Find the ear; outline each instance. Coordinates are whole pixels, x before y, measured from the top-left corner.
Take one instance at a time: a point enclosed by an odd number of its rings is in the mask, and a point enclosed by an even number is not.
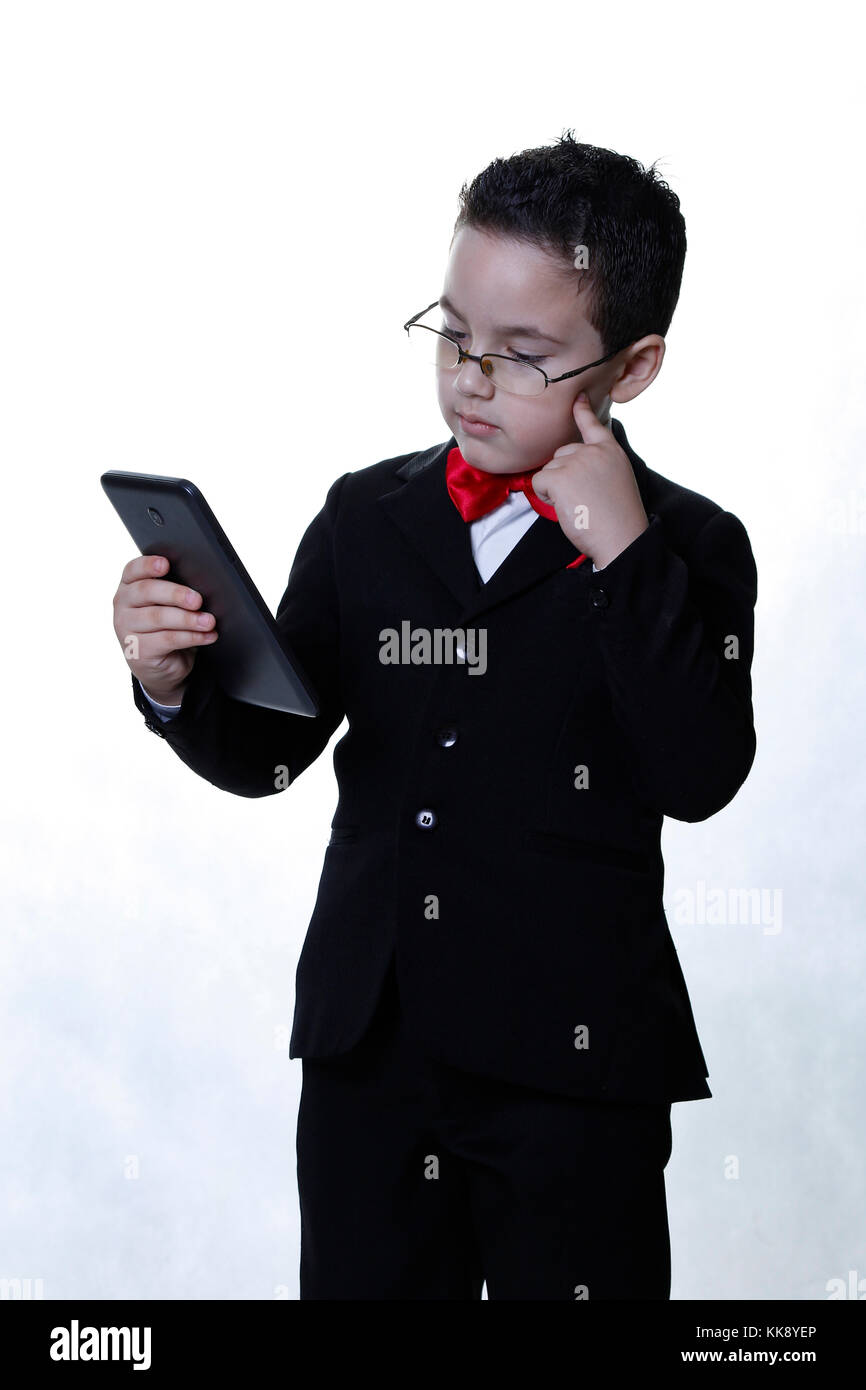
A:
[[[660,335],[652,334],[639,339],[629,347],[617,376],[607,393],[611,401],[620,404],[625,403],[637,397],[653,382],[660,371],[665,352],[665,341]]]

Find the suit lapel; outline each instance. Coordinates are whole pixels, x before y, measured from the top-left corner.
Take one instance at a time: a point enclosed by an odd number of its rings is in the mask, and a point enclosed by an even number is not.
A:
[[[396,489],[384,494],[379,500],[379,505],[423,558],[464,609],[470,607],[483,587],[472,554],[469,528],[460,515],[447,492],[445,473],[448,452],[457,444],[453,436],[446,443],[435,446],[414,457],[395,472],[395,477],[402,480]]]
[[[394,476],[402,480],[400,487],[383,495],[378,503],[471,617],[507,600],[571,563],[579,553],[557,522],[538,516],[485,584],[480,579],[472,553],[470,525],[463,521],[446,488],[447,455],[457,442],[453,436],[447,441],[415,456],[397,470]],[[647,511],[645,463],[630,449],[621,422],[613,420],[612,433],[629,458]],[[588,560],[574,571],[576,578],[592,571]]]

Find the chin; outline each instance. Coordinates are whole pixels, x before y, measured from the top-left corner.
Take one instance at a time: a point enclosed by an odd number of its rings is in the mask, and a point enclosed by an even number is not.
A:
[[[463,447],[458,438],[458,447],[462,456],[466,463],[482,471],[491,471],[489,458],[486,462],[483,458],[479,458],[476,451]]]

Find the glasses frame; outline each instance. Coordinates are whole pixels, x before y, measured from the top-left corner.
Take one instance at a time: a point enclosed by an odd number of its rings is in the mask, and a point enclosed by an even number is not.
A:
[[[454,368],[443,370],[457,370],[467,361],[477,362],[486,379],[488,375],[484,368],[484,361],[489,358],[511,362],[520,362],[519,358],[509,357],[504,354],[485,353],[477,356],[465,350],[449,335],[427,325],[418,324],[418,320],[440,303],[439,298],[402,325],[408,336],[410,327],[416,325],[443,338],[454,346],[458,353],[458,360]],[[536,364],[523,361],[521,365],[534,371],[544,378],[544,389],[551,385],[577,376],[589,369],[607,362],[630,344],[625,344],[586,366],[566,372],[555,378],[550,378],[544,370]],[[501,385],[499,389],[515,395],[528,394],[510,391]],[[541,395],[542,391],[534,394]]]

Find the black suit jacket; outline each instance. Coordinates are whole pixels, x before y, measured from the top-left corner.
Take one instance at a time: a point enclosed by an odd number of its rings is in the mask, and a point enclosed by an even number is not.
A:
[[[539,516],[485,585],[474,568],[469,530],[445,490],[446,457],[455,440],[344,474],[334,482],[299,546],[276,618],[320,695],[321,714],[313,719],[251,707],[223,695],[198,657],[177,719],[160,725],[133,678],[136,706],[185,763],[216,786],[241,796],[262,797],[299,778],[346,716],[349,728],[333,749],[339,795],[313,913],[297,968],[291,1057],[324,1057],[348,1051],[366,1031],[393,952],[406,1024],[430,1055],[465,1070],[576,1097],[661,1102],[708,1097],[707,1071],[680,965],[663,911],[662,817],[701,822],[729,803],[749,772],[755,751],[750,672],[757,576],[748,536],[737,516],[646,467],[615,420],[611,426],[634,471],[650,526],[603,570],[568,566],[578,553],[557,523]],[[380,658],[385,628],[400,632],[474,629],[477,646],[450,664],[385,664]],[[486,671],[480,657],[482,627],[486,632]]]

